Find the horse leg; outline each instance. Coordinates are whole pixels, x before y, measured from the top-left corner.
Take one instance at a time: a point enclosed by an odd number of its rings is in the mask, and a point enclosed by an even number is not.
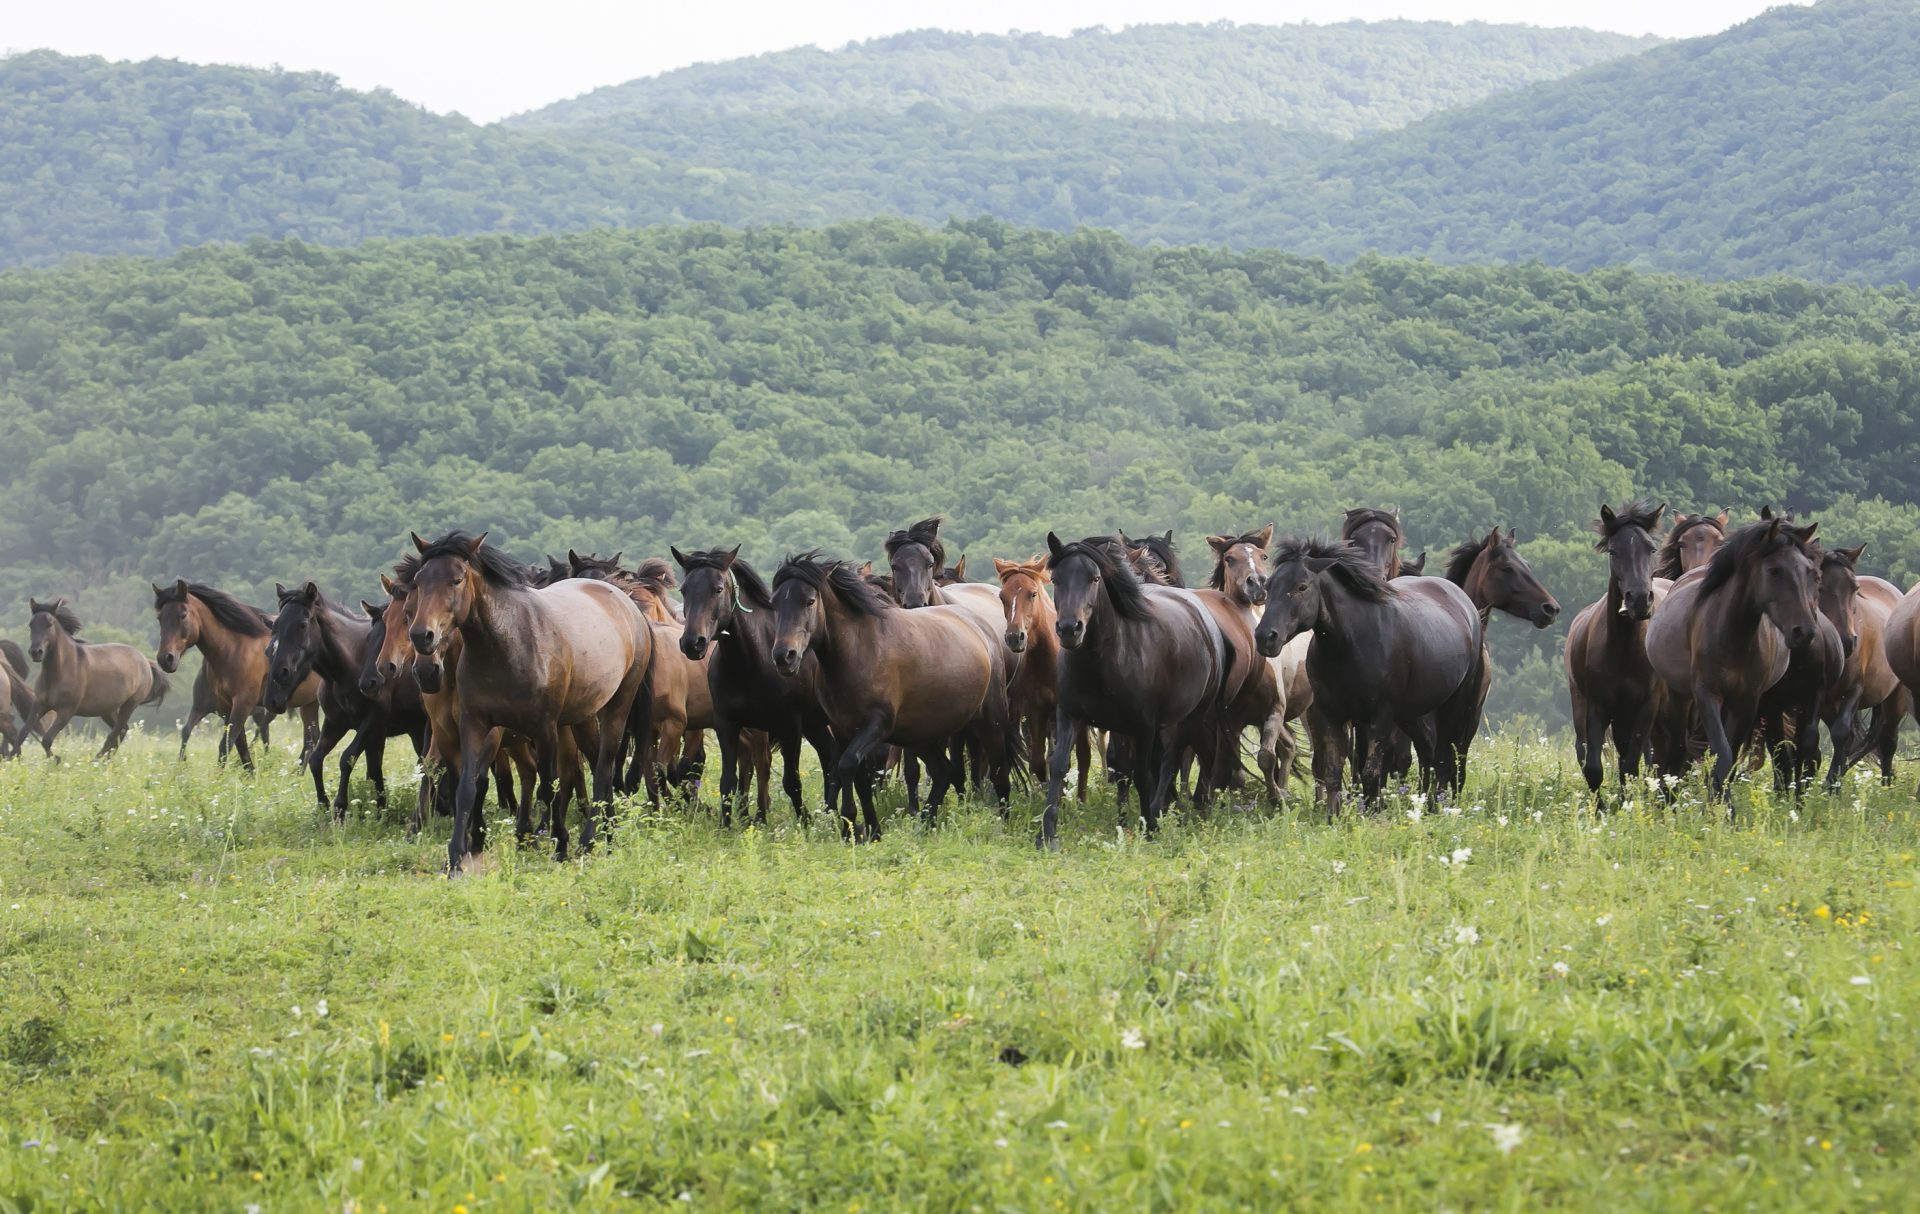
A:
[[[450,878],[460,875],[468,850],[482,773],[489,768],[493,750],[498,745],[499,731],[489,730],[469,717],[463,717],[460,726],[460,752],[459,773],[455,792],[453,818],[448,847],[448,874]]]
[[[53,744],[58,735],[65,729],[72,719],[73,715],[71,711],[56,710],[48,715],[51,719],[51,724],[44,724],[48,717],[42,717],[41,740],[44,754],[49,758],[53,757]]]
[[[236,697],[231,705],[226,732],[230,750],[239,755],[243,767],[250,773],[256,771],[250,747],[246,738],[245,725],[253,707],[252,703],[244,702],[241,697]],[[323,786],[320,793],[321,805],[325,806],[325,796]]]
[[[1316,704],[1308,709],[1307,718],[1312,750],[1312,768],[1316,799],[1324,803],[1330,817],[1339,815],[1342,797],[1342,784],[1348,759],[1347,749],[1351,733],[1345,726],[1336,726]]]
[[[842,786],[850,794],[856,787],[874,839],[878,837],[878,825],[871,801],[872,782],[870,773],[865,772],[866,760],[880,745],[890,724],[883,714],[874,714],[849,740],[837,759],[836,774]],[[843,805],[843,821],[849,840],[857,838],[852,795],[846,795]]]
[[[303,757],[302,762],[310,771],[316,792],[317,801],[322,813],[328,810],[328,799],[324,782],[324,762],[347,732],[347,724],[343,718],[331,715],[326,718],[319,737]],[[245,717],[239,717],[239,724],[230,727],[243,738],[245,731]],[[342,769],[350,772],[350,763]],[[250,762],[247,767],[252,770]]]
[[[921,801],[919,787],[921,775],[921,765],[918,755],[913,751],[902,748],[901,753],[903,769],[903,777],[907,791],[907,810],[910,815],[919,815]]]
[[[1826,721],[1833,745],[1833,753],[1825,783],[1829,792],[1836,792],[1840,789],[1842,777],[1853,764],[1856,758],[1854,742],[1858,733],[1860,689],[1856,687],[1847,694]]]
[[[723,831],[731,828],[734,803],[742,782],[739,771],[741,763],[740,730],[731,728],[723,721],[716,720],[716,731],[720,762],[719,796],[720,804],[720,823]]]
[[[1722,698],[1705,685],[1698,685],[1694,692],[1709,746],[1715,757],[1710,776],[1710,792],[1713,797],[1731,802],[1727,787],[1738,757],[1738,750],[1731,737],[1751,735],[1752,720],[1738,723],[1724,719],[1725,705]],[[1735,727],[1730,735],[1730,724]],[[1737,728],[1743,723],[1744,729]]]
[[[823,802],[828,813],[832,813],[839,788],[837,768],[838,758],[838,744],[829,726],[822,719],[802,717],[800,725],[802,735],[815,752],[820,765],[823,788]],[[791,782],[790,788],[796,811],[803,825],[810,826],[810,814],[805,811],[799,788],[801,784],[798,769],[799,754],[796,746],[787,769]]]
[[[1171,790],[1176,772],[1185,775],[1185,750],[1180,741],[1181,730],[1176,726],[1162,726],[1151,735],[1146,762],[1142,768],[1141,781],[1143,789],[1152,788],[1143,817],[1145,836],[1150,839],[1158,835],[1160,819],[1170,800]],[[1146,782],[1150,775],[1153,781],[1150,786]]]
[[[366,721],[355,729],[353,738],[341,753],[339,761],[339,779],[333,806],[333,817],[336,822],[344,821],[349,799],[350,781],[353,765],[368,745],[369,732]],[[320,761],[316,759],[313,764],[317,773],[320,767]]]
[[[772,799],[771,780],[772,752],[772,739],[769,733],[762,731],[742,731],[743,750],[750,758],[757,783],[756,804],[756,823],[763,825],[768,824]]]
[[[938,808],[950,788],[956,788],[958,783],[955,777],[955,769],[965,766],[964,752],[943,743],[929,750],[926,765],[931,781],[931,788],[923,809],[923,822],[930,829],[935,825]]]
[[[183,762],[187,757],[188,740],[200,721],[209,713],[197,703],[190,707],[188,715],[181,729],[179,757]]]
[[[782,788],[789,801],[796,819],[803,824],[808,822],[810,815],[804,804],[804,791],[800,768],[800,752],[801,738],[799,729],[790,725],[770,737],[779,747],[782,763]]]
[[[1087,738],[1086,724],[1070,716],[1064,706],[1056,707],[1054,718],[1054,738],[1050,757],[1046,799],[1041,831],[1035,845],[1052,850],[1058,850],[1057,831],[1058,811],[1064,788],[1066,771],[1077,732],[1083,740]],[[1082,788],[1084,792],[1084,767],[1082,773]]]

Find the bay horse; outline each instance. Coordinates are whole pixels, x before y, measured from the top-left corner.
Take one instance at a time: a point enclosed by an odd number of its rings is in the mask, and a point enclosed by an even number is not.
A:
[[[1704,566],[1726,540],[1729,512],[1724,509],[1716,515],[1677,513],[1657,552],[1653,567],[1653,576],[1670,582],[1693,570]]]
[[[1385,579],[1369,554],[1351,544],[1289,538],[1275,548],[1264,611],[1255,637],[1263,655],[1276,655],[1287,641],[1310,630],[1314,637],[1306,662],[1313,688],[1316,747],[1325,738],[1324,754],[1317,748],[1313,762],[1318,794],[1337,812],[1349,744],[1356,747],[1364,802],[1375,805],[1385,776],[1382,743],[1396,727],[1407,734],[1419,757],[1424,783],[1447,794],[1458,790],[1466,752],[1479,725],[1485,654],[1480,611],[1460,588],[1442,578]]]
[[[0,758],[20,755],[26,739],[37,730],[40,714],[31,684],[31,670],[25,653],[17,643],[9,639],[0,638]]]
[[[542,787],[551,787],[563,753],[562,733],[589,726],[597,746],[592,765],[592,800],[584,815],[580,848],[590,851],[595,837],[595,808],[611,805],[615,764],[628,727],[646,737],[652,698],[646,684],[652,657],[652,634],[641,612],[625,594],[605,582],[571,578],[542,588],[529,586],[519,565],[485,543],[485,534],[471,537],[456,532],[431,543],[412,536],[420,561],[406,599],[410,641],[419,655],[431,655],[455,631],[464,641],[455,675],[459,708],[460,770],[448,856],[449,875],[457,875],[466,860],[479,781],[491,766],[507,731],[531,738],[542,763]],[[557,858],[565,857],[568,839],[564,814],[556,811],[552,825]]]
[[[1617,512],[1603,503],[1594,526],[1599,538],[1594,547],[1607,555],[1609,574],[1605,597],[1582,609],[1571,622],[1564,652],[1577,756],[1590,789],[1598,799],[1603,781],[1602,752],[1610,735],[1617,758],[1618,778],[1623,791],[1629,780],[1636,779],[1653,730],[1657,682],[1646,654],[1645,633],[1654,609],[1653,560],[1657,545],[1653,534],[1666,507],[1636,498]]]
[[[350,729],[355,736],[341,755],[338,787],[332,806],[334,821],[345,820],[351,774],[355,761],[364,753],[378,809],[384,814],[388,801],[384,772],[384,751],[389,737],[408,738],[419,755],[427,749],[427,721],[417,685],[401,680],[370,694],[362,689],[361,676],[367,660],[375,621],[370,615],[350,611],[330,601],[312,580],[294,588],[276,585],[277,609],[268,646],[269,672],[263,700],[269,712],[283,712],[291,696],[314,674],[322,678],[323,721],[319,736],[305,757],[322,810],[328,806],[323,770],[326,758]]]
[[[125,737],[133,712],[144,704],[159,704],[169,689],[168,678],[150,658],[131,645],[112,643],[92,644],[78,638],[82,623],[63,597],[44,603],[30,598],[30,627],[28,655],[41,666],[33,690],[32,709],[39,714],[40,738],[45,753],[51,757],[54,742],[75,716],[98,718],[108,723],[109,732],[95,758],[111,755]]]
[[[670,552],[683,573],[682,591],[685,620],[678,647],[690,661],[704,662],[721,757],[721,821],[727,827],[742,780],[740,740],[748,730],[761,732],[780,748],[783,766],[782,785],[798,822],[809,824],[799,766],[802,739],[813,747],[824,776],[826,803],[834,804],[834,767],[839,756],[828,718],[817,698],[818,658],[808,654],[791,677],[776,668],[772,655],[775,627],[772,592],[752,566],[738,557],[738,548]],[[763,767],[758,820],[765,822],[769,801]]]
[[[994,559],[1005,626],[1005,645],[1019,658],[1009,689],[1011,711],[1025,741],[1026,757],[1035,779],[1047,778],[1049,748],[1058,701],[1058,682],[1062,651],[1055,628],[1057,616],[1048,587],[1052,579],[1043,556],[1022,562]],[[1084,804],[1091,767],[1091,742],[1089,730],[1082,728],[1076,734],[1074,747],[1077,764],[1077,799]]]
[[[786,678],[800,677],[806,654],[817,657],[816,694],[842,746],[836,764],[844,827],[855,835],[853,796],[858,796],[868,838],[877,837],[880,828],[872,801],[873,773],[865,761],[888,742],[928,754],[955,738],[980,743],[997,800],[1004,807],[1009,801],[1009,745],[1012,735],[1006,688],[1006,652],[1000,631],[964,608],[934,604],[917,610],[904,610],[859,575],[852,565],[808,553],[785,560],[771,587],[775,628],[771,651],[775,666]],[[926,807],[931,822],[950,782],[947,764],[941,763]]]
[[[1276,693],[1270,714],[1261,724],[1257,758],[1270,800],[1279,800],[1297,757],[1297,745],[1290,723],[1305,713],[1313,698],[1304,663],[1313,638],[1308,632],[1286,643],[1278,654],[1264,659],[1272,670]],[[1275,528],[1271,523],[1257,531],[1233,536],[1212,534],[1206,538],[1216,558],[1208,582],[1208,589],[1225,594],[1245,619],[1249,630],[1256,628],[1266,596],[1265,556]]]
[[[1551,627],[1561,611],[1556,598],[1541,584],[1517,548],[1517,536],[1510,528],[1505,534],[1496,526],[1486,537],[1466,541],[1450,550],[1443,576],[1464,591],[1480,612],[1484,628],[1495,610],[1530,622],[1537,630]]]
[[[1715,759],[1710,776],[1711,795],[1727,801],[1731,771],[1755,730],[1762,696],[1785,674],[1791,652],[1806,647],[1817,635],[1815,525],[1796,527],[1777,517],[1735,530],[1709,560],[1703,575],[1687,575],[1673,585],[1648,626],[1646,641],[1649,660],[1665,694],[1660,731],[1670,739],[1690,736],[1692,720],[1700,725]],[[1676,746],[1655,747],[1664,775],[1682,775],[1688,759]]]
[[[1367,507],[1350,508],[1344,511],[1339,540],[1357,547],[1386,580],[1390,581],[1401,576],[1404,570],[1401,553],[1405,542],[1398,506],[1387,509]],[[1421,569],[1425,569],[1423,552]]]
[[[1057,683],[1058,701],[1046,807],[1038,844],[1057,849],[1057,820],[1070,750],[1080,728],[1103,727],[1125,742],[1146,834],[1155,835],[1183,754],[1188,745],[1212,759],[1229,701],[1227,682],[1234,659],[1214,613],[1192,591],[1143,583],[1111,537],[1097,536],[1068,544],[1049,531],[1047,564],[1055,589],[1056,630],[1063,652]],[[1210,783],[1202,779],[1201,801]]]
[[[218,711],[226,718],[226,739],[249,772],[255,768],[245,726],[264,698],[268,665],[265,649],[272,629],[268,614],[208,585],[178,580],[170,587],[152,586],[160,636],[156,659],[161,670],[174,674],[186,649],[199,648]],[[303,754],[310,749],[318,733],[320,678],[312,675],[288,700],[289,708],[299,710],[304,725]]]
[[[1828,726],[1836,759],[1852,752],[1857,715],[1859,670],[1850,662],[1859,640],[1856,622],[1859,581],[1854,567],[1862,550],[1821,550],[1816,554],[1815,635],[1809,643],[1791,654],[1785,674],[1761,698],[1759,718],[1763,753],[1772,759],[1775,790],[1801,794],[1818,774],[1819,756],[1818,728],[1823,719]]]

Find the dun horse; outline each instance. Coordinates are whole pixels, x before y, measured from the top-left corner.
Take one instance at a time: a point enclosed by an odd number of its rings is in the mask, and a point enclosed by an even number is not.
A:
[[[62,598],[45,604],[31,599],[29,656],[41,665],[34,689],[32,709],[39,714],[40,736],[45,753],[51,755],[55,740],[75,716],[98,718],[108,723],[109,731],[96,757],[110,755],[125,737],[134,710],[143,704],[158,704],[170,688],[166,676],[143,652],[124,644],[91,644],[78,638],[82,623]]]

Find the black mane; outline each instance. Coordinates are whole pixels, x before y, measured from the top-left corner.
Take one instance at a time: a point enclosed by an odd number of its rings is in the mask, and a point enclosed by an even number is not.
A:
[[[1450,550],[1443,572],[1445,579],[1463,587],[1475,562],[1493,540],[1493,536],[1466,540]]]
[[[741,597],[757,608],[771,608],[771,593],[767,584],[748,562],[733,555],[738,549],[717,549],[699,550],[682,554],[685,570],[690,573],[697,569],[706,568],[732,572]]]
[[[799,580],[818,590],[831,590],[842,604],[858,615],[879,616],[898,609],[896,604],[858,572],[855,566],[845,561],[823,560],[818,549],[788,556],[776,573],[773,584],[775,590],[788,581]]]
[[[1733,580],[1741,566],[1751,561],[1759,561],[1780,550],[1790,547],[1805,551],[1799,532],[1781,519],[1773,519],[1743,526],[1731,533],[1710,560],[1698,596],[1704,599]]]
[[[898,549],[909,544],[917,544],[926,548],[932,557],[936,570],[945,568],[945,547],[939,536],[939,529],[945,517],[937,515],[917,522],[904,529],[892,531],[885,540],[884,549],[890,561]]]
[[[1278,542],[1274,548],[1270,568],[1277,569],[1284,564],[1309,559],[1329,559],[1334,562],[1329,570],[1357,596],[1371,602],[1388,602],[1398,594],[1390,584],[1373,566],[1360,549],[1344,541],[1331,542],[1316,538],[1289,538]]]
[[[156,606],[183,601],[189,595],[199,599],[217,621],[230,630],[246,636],[268,636],[271,630],[271,619],[265,611],[245,603],[224,591],[201,583],[177,583],[158,592]]]
[[[83,625],[74,610],[61,598],[48,603],[42,603],[36,600],[30,600],[30,606],[34,614],[45,613],[51,614],[65,633],[76,638]]]
[[[1210,589],[1225,590],[1224,580],[1225,556],[1224,552],[1216,552],[1213,568],[1206,583]],[[1243,544],[1251,544],[1260,550],[1261,531],[1255,531],[1242,534],[1231,539],[1227,545],[1228,550]]]
[[[1099,571],[1105,585],[1108,598],[1118,613],[1126,618],[1139,621],[1151,618],[1142,581],[1126,560],[1116,558],[1113,536],[1092,536],[1079,541],[1063,545],[1060,550],[1049,554],[1047,566],[1050,572],[1056,570],[1067,560],[1077,556],[1091,560]]]
[[[532,571],[490,544],[481,543],[477,552],[470,552],[475,537],[468,533],[455,531],[429,544],[419,554],[419,565],[444,556],[451,556],[465,561],[478,571],[488,583],[496,586],[523,587],[534,585]]]
[[[1652,575],[1673,580],[1682,576],[1680,541],[1685,534],[1698,526],[1709,525],[1724,535],[1727,531],[1717,516],[1705,514],[1679,516],[1657,550]]]
[[[1604,550],[1612,537],[1627,527],[1637,527],[1650,534],[1665,506],[1656,506],[1649,498],[1641,497],[1631,501],[1614,514],[1610,523],[1605,517],[1597,517],[1592,528],[1600,538],[1595,546],[1597,550]],[[1676,546],[1674,559],[1678,560],[1678,551]]]
[[[1341,534],[1341,541],[1347,540],[1361,527],[1371,523],[1377,522],[1391,527],[1397,538],[1404,542],[1404,533],[1397,515],[1392,510],[1368,507],[1348,508],[1344,513]]]

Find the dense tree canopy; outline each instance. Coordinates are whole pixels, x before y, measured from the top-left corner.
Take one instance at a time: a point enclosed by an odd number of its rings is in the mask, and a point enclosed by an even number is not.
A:
[[[825,51],[810,47],[687,68],[602,89],[508,120],[514,125],[549,126],[662,110],[731,113],[857,108],[901,111],[925,102],[960,111],[1013,108],[1056,108],[1097,115],[1229,122],[1251,120],[1345,137],[1403,125],[1428,114],[1644,49],[1657,41],[1579,29],[1545,29],[1532,26],[1391,21],[1326,25],[1142,25],[1121,30],[1087,29],[1065,38],[1038,34],[982,35],[920,30]]]
[[[1870,543],[1868,565],[1905,581],[1920,574],[1920,514],[1911,503],[1912,468],[1920,461],[1920,303],[1909,292],[1818,287],[1782,278],[1714,284],[1620,270],[1459,267],[1366,257],[1345,269],[1283,253],[1141,248],[1100,232],[1050,233],[979,220],[938,230],[890,219],[818,229],[732,230],[702,225],[553,237],[373,242],[346,252],[290,240],[0,275],[0,619],[16,623],[27,593],[76,592],[89,616],[144,629],[146,581],[192,575],[265,599],[272,582],[311,575],[340,596],[366,592],[412,528],[482,527],[525,555],[572,546],[639,553],[739,542],[756,561],[810,545],[875,556],[886,528],[944,510],[958,551],[1027,556],[1046,533],[1174,527],[1197,565],[1203,533],[1277,522],[1283,531],[1328,531],[1346,504],[1399,504],[1415,546],[1438,550],[1499,523],[1518,527],[1538,571],[1570,606],[1596,595],[1604,568],[1583,531],[1599,504],[1646,492],[1688,509],[1784,504],[1817,516],[1835,541]],[[1495,704],[1547,717],[1560,703],[1549,635],[1509,621],[1493,630],[1508,667]]]

